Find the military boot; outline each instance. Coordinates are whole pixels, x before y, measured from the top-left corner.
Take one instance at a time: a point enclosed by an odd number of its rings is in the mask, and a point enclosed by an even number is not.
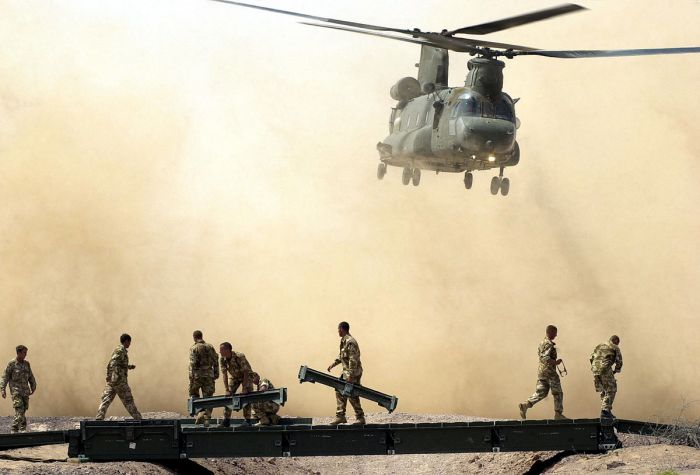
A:
[[[564,416],[562,412],[555,412],[554,419],[555,420],[569,420],[569,418],[565,416]]]
[[[337,415],[335,420],[330,423],[330,425],[334,426],[338,426],[336,425],[347,423],[347,419],[346,419],[345,415]]]
[[[199,413],[195,419],[195,425],[197,425],[201,424],[205,422],[206,417],[205,413],[201,412],[203,413]]]
[[[529,407],[528,403],[520,403],[519,406],[519,411],[521,419],[525,420],[526,418],[527,410],[528,410],[530,406]]]
[[[356,421],[352,424],[355,425],[365,425],[366,423],[366,421],[364,415],[360,416],[356,416]]]
[[[228,418],[224,418],[219,425],[219,427],[226,428],[230,427],[230,419]]]
[[[256,426],[267,426],[271,424],[271,422],[269,418],[265,415],[262,415],[259,420],[255,425]]]

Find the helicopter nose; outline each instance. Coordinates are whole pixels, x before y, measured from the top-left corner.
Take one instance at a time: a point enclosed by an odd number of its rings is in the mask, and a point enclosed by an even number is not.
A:
[[[481,118],[477,120],[471,120],[466,123],[463,132],[463,142],[466,147],[472,150],[483,152],[503,153],[511,151],[514,145],[515,137],[515,129],[514,124],[503,120],[488,120]]]

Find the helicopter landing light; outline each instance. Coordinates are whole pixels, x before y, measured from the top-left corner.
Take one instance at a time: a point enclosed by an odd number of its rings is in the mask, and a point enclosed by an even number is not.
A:
[[[496,157],[492,155],[488,157],[488,161],[490,162],[494,162],[496,161]]]

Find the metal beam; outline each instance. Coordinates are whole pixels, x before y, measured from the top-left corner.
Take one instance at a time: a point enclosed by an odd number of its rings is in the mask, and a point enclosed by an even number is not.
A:
[[[322,384],[333,388],[344,396],[349,397],[361,397],[376,402],[382,407],[386,408],[390,414],[395,410],[399,400],[396,396],[388,395],[361,385],[350,383],[340,378],[309,368],[306,366],[301,366],[298,377],[300,383],[307,382]]]
[[[244,405],[251,404],[258,402],[274,402],[283,406],[287,400],[287,388],[278,388],[273,390],[251,392],[244,394],[235,394],[228,396],[216,396],[201,398],[189,398],[188,403],[188,412],[191,417],[203,410],[223,407],[227,407],[235,411],[240,411]]]

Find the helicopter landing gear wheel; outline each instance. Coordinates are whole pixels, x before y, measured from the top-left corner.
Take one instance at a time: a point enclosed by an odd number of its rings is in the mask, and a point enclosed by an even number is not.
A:
[[[490,187],[490,191],[492,195],[497,195],[501,186],[501,181],[500,177],[493,177],[491,181]]]
[[[501,179],[500,187],[501,195],[503,196],[507,196],[509,192],[509,188],[510,184],[509,178],[506,177]]]
[[[471,189],[471,188],[473,184],[473,174],[470,172],[466,172],[464,178],[464,184],[466,189]]]
[[[377,170],[377,178],[381,181],[386,174],[387,172],[387,167],[386,163],[383,163],[383,162],[378,165]]]
[[[415,168],[414,170],[413,168],[412,178],[412,182],[414,186],[418,186],[420,182],[421,176],[421,171],[419,168]]]
[[[411,169],[407,167],[403,169],[402,178],[402,182],[404,185],[408,185],[408,184],[411,180],[413,174]]]

